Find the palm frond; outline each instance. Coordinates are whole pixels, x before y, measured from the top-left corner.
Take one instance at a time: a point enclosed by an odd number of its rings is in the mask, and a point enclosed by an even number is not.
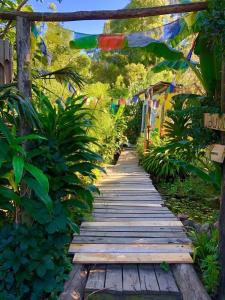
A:
[[[61,69],[49,72],[47,71],[37,71],[35,75],[33,75],[34,79],[47,79],[49,80],[54,79],[61,83],[67,83],[71,82],[76,85],[80,88],[82,87],[85,81],[85,79],[77,72],[76,72],[72,66],[68,66]]]

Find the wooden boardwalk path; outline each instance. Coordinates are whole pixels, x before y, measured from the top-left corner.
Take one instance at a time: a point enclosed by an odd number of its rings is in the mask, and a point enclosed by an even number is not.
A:
[[[93,221],[82,222],[80,235],[75,235],[68,251],[75,256],[73,260],[75,264],[92,264],[85,289],[86,295],[93,293],[90,299],[180,299],[180,293],[175,280],[171,271],[167,272],[163,271],[159,264],[165,262],[175,264],[182,263],[192,263],[191,252],[191,242],[187,237],[182,224],[163,204],[163,200],[153,185],[148,175],[138,164],[138,160],[133,150],[125,150],[121,155],[117,165],[109,168],[108,172],[99,185],[101,195],[95,198],[93,217]],[[139,297],[132,298],[131,295],[142,295]],[[118,296],[112,298],[113,294]]]

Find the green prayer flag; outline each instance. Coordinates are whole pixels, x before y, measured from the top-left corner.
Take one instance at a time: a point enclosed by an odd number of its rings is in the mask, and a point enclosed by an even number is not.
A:
[[[97,48],[98,44],[98,40],[97,35],[90,35],[81,38],[70,41],[70,47],[74,49],[88,49]]]

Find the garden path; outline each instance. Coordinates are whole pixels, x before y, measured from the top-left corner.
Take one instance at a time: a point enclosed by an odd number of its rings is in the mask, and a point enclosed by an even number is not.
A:
[[[191,252],[191,241],[187,238],[182,223],[164,206],[162,198],[153,185],[148,175],[138,164],[138,159],[135,151],[131,149],[123,151],[117,164],[108,168],[107,173],[99,185],[101,195],[95,197],[93,216],[93,221],[82,222],[80,235],[75,235],[68,251],[75,256],[73,260],[75,264],[90,264],[90,269],[85,289],[85,295],[92,294],[91,299],[126,299],[135,294],[135,299],[180,299],[180,293],[175,280],[171,271],[166,272],[160,267],[160,263],[168,263],[177,264],[192,263]],[[117,297],[110,298],[113,294]]]

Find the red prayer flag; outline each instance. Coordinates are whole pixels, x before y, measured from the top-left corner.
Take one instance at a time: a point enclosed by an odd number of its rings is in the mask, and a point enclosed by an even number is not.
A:
[[[98,47],[103,50],[107,50],[120,49],[124,48],[125,44],[125,35],[121,34],[113,35],[109,35],[103,34],[99,36],[99,43]]]

